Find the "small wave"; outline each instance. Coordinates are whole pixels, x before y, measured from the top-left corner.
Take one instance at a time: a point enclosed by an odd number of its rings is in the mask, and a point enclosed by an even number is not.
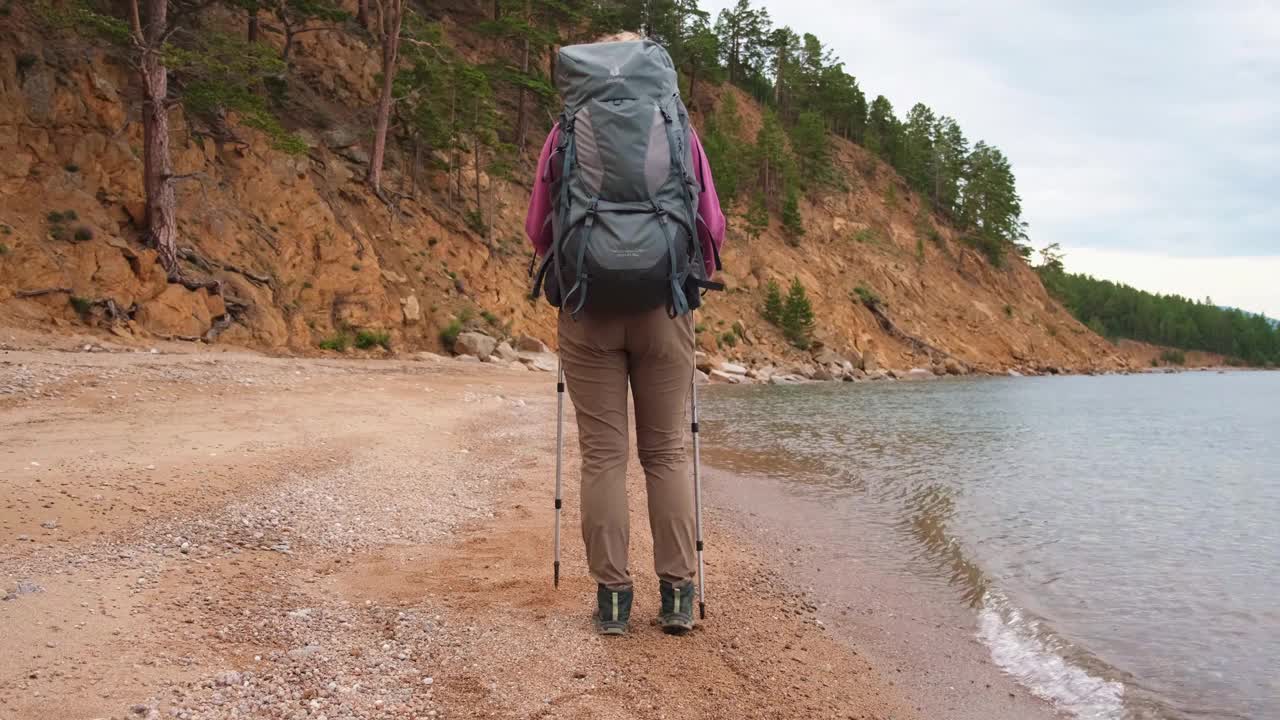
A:
[[[988,647],[995,662],[1032,692],[1078,720],[1127,720],[1124,699],[1125,688],[1122,683],[1093,675],[1064,656],[1056,639],[1040,629],[1038,620],[1029,616],[998,592],[987,591],[979,616],[979,636]]]

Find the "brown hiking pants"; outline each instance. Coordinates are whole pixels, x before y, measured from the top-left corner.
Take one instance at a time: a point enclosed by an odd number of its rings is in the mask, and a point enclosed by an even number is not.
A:
[[[686,460],[684,427],[694,360],[694,334],[691,316],[669,317],[664,307],[640,314],[593,316],[584,312],[576,320],[561,312],[559,323],[559,349],[578,424],[581,454],[581,525],[591,577],[611,590],[630,589],[632,582],[628,564],[629,522],[626,482],[628,459],[628,383],[634,400],[638,456],[645,473],[650,527],[653,537],[655,569],[660,579],[675,584],[687,582],[695,576],[695,526],[693,487]]]

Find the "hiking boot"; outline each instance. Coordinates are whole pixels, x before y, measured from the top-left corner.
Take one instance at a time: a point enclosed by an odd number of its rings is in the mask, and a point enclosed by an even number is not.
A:
[[[597,608],[594,614],[593,619],[597,632],[603,635],[623,635],[627,631],[633,599],[633,590],[609,590],[603,585],[598,585],[597,594]]]
[[[694,627],[693,609],[695,598],[694,585],[690,582],[673,585],[665,581],[660,581],[661,607],[659,622],[664,632],[677,635],[686,633]]]

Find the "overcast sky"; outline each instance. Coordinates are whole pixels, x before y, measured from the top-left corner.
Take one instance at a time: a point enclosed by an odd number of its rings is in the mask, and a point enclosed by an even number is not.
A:
[[[894,0],[754,0],[768,9],[775,24],[815,34],[842,59],[870,98],[884,93],[901,118],[917,100],[957,119],[971,142],[982,138],[1004,150],[1012,162],[1034,246],[1058,242],[1065,248],[1067,269],[1125,282],[1152,291],[1177,293],[1280,317],[1280,0],[1242,0],[1167,2],[1064,0],[1055,4],[1005,0]],[[713,16],[733,2],[702,0]]]

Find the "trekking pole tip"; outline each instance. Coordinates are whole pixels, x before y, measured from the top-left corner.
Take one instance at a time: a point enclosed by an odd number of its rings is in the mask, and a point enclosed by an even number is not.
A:
[[[553,579],[554,587],[558,589],[560,578],[560,565],[559,561],[555,561],[554,564],[553,575]]]
[[[705,611],[706,607],[705,602],[699,601],[699,619],[705,620],[706,615]]]

